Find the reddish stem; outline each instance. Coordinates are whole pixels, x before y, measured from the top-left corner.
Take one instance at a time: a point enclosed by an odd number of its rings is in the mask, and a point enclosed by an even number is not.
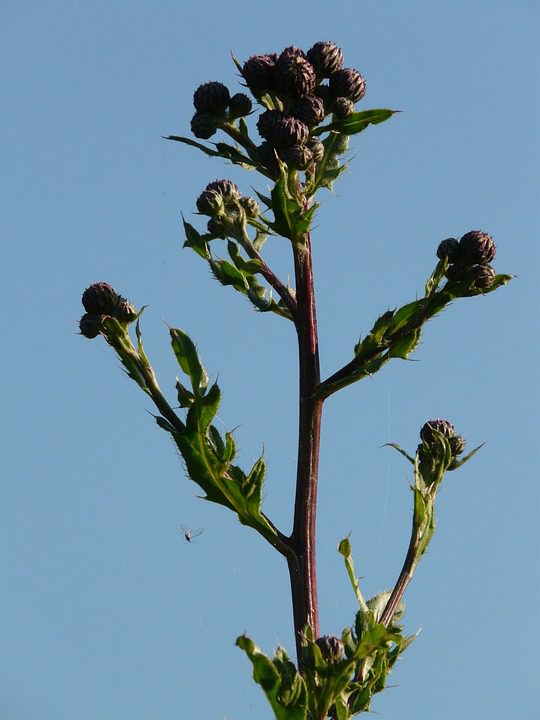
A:
[[[302,663],[302,652],[301,633],[306,625],[311,626],[316,638],[319,634],[318,604],[316,576],[316,550],[315,546],[317,487],[321,418],[323,401],[315,395],[320,382],[320,374],[317,327],[310,238],[308,233],[305,238],[305,242],[294,246],[297,308],[295,323],[297,331],[299,352],[299,437],[296,492],[293,530],[289,541],[294,553],[288,557],[288,563],[291,586],[296,647],[299,667]]]

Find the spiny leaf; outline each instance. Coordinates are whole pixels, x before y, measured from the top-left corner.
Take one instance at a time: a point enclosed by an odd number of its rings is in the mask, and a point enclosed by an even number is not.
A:
[[[172,347],[178,363],[183,371],[187,374],[191,381],[193,391],[197,396],[201,396],[206,390],[208,383],[208,376],[204,367],[201,362],[195,346],[193,342],[186,333],[179,329],[175,328],[170,328],[170,334]]]

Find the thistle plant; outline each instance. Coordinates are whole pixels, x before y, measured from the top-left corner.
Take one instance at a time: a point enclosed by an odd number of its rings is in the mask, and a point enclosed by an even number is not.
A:
[[[299,377],[299,419],[296,488],[291,531],[279,529],[261,507],[267,465],[262,455],[250,469],[237,465],[234,432],[222,432],[214,423],[222,392],[210,379],[191,337],[182,329],[169,328],[171,345],[180,370],[172,405],[162,392],[143,346],[139,311],[105,282],[94,283],[84,291],[80,333],[90,339],[101,335],[115,351],[127,373],[151,399],[157,410],[155,421],[173,439],[183,459],[188,477],[202,489],[205,499],[233,511],[241,523],[259,533],[285,559],[290,577],[296,663],[282,646],[269,658],[244,634],[235,641],[252,663],[253,676],[266,696],[278,720],[345,720],[369,709],[373,696],[384,688],[388,674],[415,636],[403,634],[403,594],[434,534],[436,495],[446,474],[461,467],[479,448],[465,455],[465,442],[447,419],[429,419],[420,430],[420,442],[413,456],[391,443],[412,465],[413,509],[411,535],[401,572],[392,588],[366,600],[355,573],[350,541],[345,537],[338,547],[359,608],[339,637],[322,634],[319,624],[315,542],[319,449],[323,405],[331,395],[377,372],[392,359],[407,359],[417,346],[426,323],[457,299],[491,293],[512,278],[493,269],[496,247],[490,235],[477,229],[436,243],[434,269],[425,282],[424,294],[399,308],[383,311],[340,368],[326,376],[321,376],[312,257],[312,225],[319,206],[318,193],[331,188],[346,168],[350,138],[391,118],[396,112],[388,109],[356,109],[366,94],[366,80],[357,70],[345,67],[343,53],[333,42],[317,42],[306,52],[291,46],[279,54],[255,55],[243,63],[233,58],[244,90],[233,95],[223,83],[211,80],[194,90],[191,137],[171,135],[167,138],[257,173],[262,181],[254,195],[246,195],[229,179],[216,179],[201,190],[196,202],[199,229],[184,218],[185,244],[208,265],[215,279],[239,293],[259,312],[276,314],[294,327],[298,343]],[[293,285],[279,278],[264,258],[264,242],[275,242],[282,237],[291,247]]]

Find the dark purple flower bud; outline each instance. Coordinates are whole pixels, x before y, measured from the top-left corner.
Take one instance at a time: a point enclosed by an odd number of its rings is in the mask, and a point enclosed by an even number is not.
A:
[[[213,81],[201,85],[197,88],[194,94],[193,101],[194,106],[197,111],[211,114],[219,116],[224,115],[225,111],[229,104],[230,96],[228,88],[223,84],[217,81]]]
[[[257,202],[253,197],[245,196],[241,198],[239,202],[246,214],[247,218],[252,219],[257,218],[260,213],[260,208]]]
[[[344,97],[337,97],[331,105],[333,113],[336,118],[341,119],[348,117],[353,114],[355,109],[354,102],[348,98]]]
[[[82,297],[82,303],[87,313],[94,314],[104,314],[113,315],[119,300],[119,295],[110,284],[103,282],[96,282],[84,290]]]
[[[455,436],[455,429],[452,423],[443,419],[433,419],[424,424],[420,432],[420,437],[423,442],[428,445],[432,445],[436,440],[436,436],[433,431],[436,431],[441,434],[449,440]]]
[[[366,82],[363,76],[354,69],[347,68],[336,71],[330,75],[329,83],[330,91],[334,98],[343,97],[348,98],[354,102],[361,100],[364,96],[366,91]]]
[[[318,78],[324,78],[329,77],[332,73],[341,69],[344,61],[343,54],[340,48],[330,41],[322,41],[314,44],[307,53],[307,58],[313,66]]]
[[[344,650],[343,642],[335,636],[331,635],[326,635],[318,638],[315,642],[321,652],[322,657],[327,663],[332,664],[339,662],[343,658]]]
[[[311,150],[314,162],[317,163],[321,161],[324,157],[325,149],[324,144],[317,138],[310,138],[308,141],[307,146]]]
[[[121,322],[126,323],[133,321],[137,316],[137,310],[126,299],[121,296],[107,283],[101,282],[90,285],[84,292],[82,298],[82,304],[89,315],[105,315],[114,317]]]
[[[474,282],[474,286],[479,290],[486,290],[490,288],[496,277],[496,271],[491,265],[479,264],[467,269]]]
[[[98,315],[87,313],[82,316],[82,317],[79,323],[80,333],[85,337],[89,339],[95,338],[101,332],[102,315]]]
[[[257,98],[266,93],[271,92],[274,87],[274,71],[278,56],[275,54],[266,54],[251,57],[245,62],[242,70],[242,74],[249,88]]]
[[[257,121],[257,128],[260,136],[264,139],[270,142],[275,135],[275,129],[276,125],[282,118],[286,117],[284,113],[276,110],[267,110],[261,114]]]
[[[491,236],[483,231],[478,230],[474,230],[463,235],[459,242],[461,260],[465,265],[486,264],[490,263],[494,259],[496,252],[496,246]]]
[[[325,118],[325,110],[323,101],[317,95],[307,95],[296,102],[291,110],[291,114],[311,128],[317,126]]]
[[[285,150],[283,158],[289,168],[299,170],[304,170],[312,164],[313,160],[313,152],[305,145],[293,145],[293,146]]]
[[[234,202],[240,200],[241,194],[236,184],[229,180],[225,179],[221,179],[209,183],[205,189],[206,192],[216,192],[222,197],[225,203]]]
[[[450,446],[454,457],[458,455],[463,453],[466,443],[465,439],[462,436],[456,435],[449,439]]]
[[[458,241],[454,238],[447,238],[440,243],[437,249],[436,253],[437,257],[441,260],[448,258],[449,263],[453,263],[457,261],[459,257],[459,245]]]
[[[220,214],[224,211],[224,201],[222,195],[218,192],[214,190],[206,190],[201,193],[196,202],[197,209],[202,214],[210,216],[216,216]]]
[[[259,117],[257,125],[259,133],[264,139],[270,141],[276,148],[281,148],[305,144],[309,136],[309,129],[306,124],[296,118],[274,110],[268,110]]]
[[[208,139],[214,135],[217,130],[218,125],[215,116],[204,112],[197,112],[194,115],[191,121],[191,130],[195,136],[200,139]]]
[[[314,69],[310,62],[306,58],[302,51],[294,47],[290,47],[283,51],[276,64],[275,83],[275,88],[278,93],[293,97],[303,97],[311,93],[315,87],[316,83],[316,77]]]
[[[243,93],[237,93],[231,97],[229,104],[229,119],[236,119],[248,115],[252,109],[252,103],[249,97]]]

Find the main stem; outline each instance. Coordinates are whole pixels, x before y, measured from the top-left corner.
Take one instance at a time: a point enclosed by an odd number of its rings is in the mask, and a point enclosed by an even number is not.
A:
[[[315,636],[319,637],[319,627],[316,570],[316,506],[321,417],[323,400],[315,395],[320,382],[319,352],[310,237],[307,233],[303,243],[293,246],[295,267],[297,310],[295,322],[298,337],[299,359],[299,432],[297,476],[293,530],[290,539],[292,553],[288,559],[292,598],[295,635],[298,665],[302,666],[302,646],[301,633],[306,625],[310,626]]]

